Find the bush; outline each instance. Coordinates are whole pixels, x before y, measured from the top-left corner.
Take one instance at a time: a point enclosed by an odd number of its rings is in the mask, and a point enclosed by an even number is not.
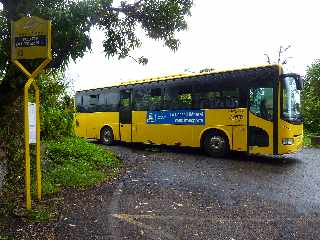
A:
[[[302,106],[304,121],[305,130],[309,133],[320,135],[320,97],[319,99],[320,92],[320,60],[316,60],[312,65],[308,67],[307,72],[305,79],[304,85],[304,89],[302,92]]]
[[[42,74],[39,78],[39,85],[41,101],[41,134],[42,138],[47,140],[54,139],[61,139],[59,138],[74,136],[74,117],[73,115],[74,111],[73,102],[72,98],[68,94],[68,90],[70,87],[70,82],[66,78],[63,72],[51,72],[50,74],[48,73]]]
[[[116,175],[120,166],[120,160],[118,160],[116,156],[101,147],[78,138],[65,138],[64,140],[56,141],[51,140],[46,142],[47,148],[45,158],[43,161],[43,193],[46,194],[54,193],[65,187],[80,188],[80,189],[94,185]]]
[[[41,134],[44,139],[61,139],[61,138],[74,136],[74,114],[72,110],[50,107],[43,107],[42,109],[41,122]]]

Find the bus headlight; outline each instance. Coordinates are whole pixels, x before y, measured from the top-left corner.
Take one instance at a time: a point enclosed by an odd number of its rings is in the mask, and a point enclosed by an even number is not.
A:
[[[292,145],[294,143],[294,139],[292,138],[283,138],[282,140],[282,144],[285,145]]]

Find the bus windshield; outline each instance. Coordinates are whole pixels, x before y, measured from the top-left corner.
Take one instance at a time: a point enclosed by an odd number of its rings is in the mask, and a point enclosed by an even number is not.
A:
[[[282,115],[285,120],[296,122],[300,122],[302,121],[301,114],[301,103],[300,90],[297,89],[296,79],[295,78],[291,76],[286,76],[283,81],[282,96],[283,101],[282,102]]]

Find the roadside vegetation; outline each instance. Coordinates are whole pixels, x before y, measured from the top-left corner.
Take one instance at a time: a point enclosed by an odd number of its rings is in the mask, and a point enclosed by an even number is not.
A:
[[[58,217],[57,207],[58,202],[53,199],[59,199],[59,192],[64,190],[73,189],[83,190],[96,184],[116,178],[121,167],[121,161],[112,153],[98,145],[90,143],[83,139],[77,138],[74,133],[74,111],[72,98],[69,96],[70,82],[62,72],[58,71],[42,74],[39,78],[39,85],[41,100],[41,132],[42,142],[41,146],[42,168],[42,193],[44,201],[36,202],[35,163],[35,148],[31,145],[32,181],[31,191],[35,202],[32,211],[26,211],[23,207],[24,202],[23,185],[23,170],[20,165],[16,166],[16,178],[11,181],[7,181],[2,197],[4,201],[4,206],[0,212],[0,216],[9,216],[13,214],[29,222],[47,221]],[[16,155],[23,159],[23,146],[21,146],[21,151],[17,151]],[[12,185],[13,181],[18,182],[20,185]]]
[[[304,135],[303,142],[305,147],[311,147],[311,138],[309,133],[305,132],[304,131]]]
[[[304,82],[304,88],[302,92],[302,109],[304,118],[305,136],[304,140],[305,146],[311,146],[311,136],[320,136],[320,77],[320,59],[315,61],[308,67]]]
[[[42,192],[44,199],[49,201],[37,202],[31,211],[20,210],[17,215],[26,221],[30,222],[41,222],[58,218],[57,206],[63,199],[59,198],[59,192],[65,190],[72,189],[85,190],[86,188],[94,186],[102,182],[110,181],[118,176],[121,166],[121,161],[112,153],[95,144],[90,143],[82,139],[74,137],[67,137],[61,140],[48,140],[43,143],[45,149],[45,153],[42,158]],[[32,189],[33,199],[36,199],[36,189],[35,180],[33,176]]]
[[[91,48],[92,42],[90,31],[94,26],[106,34],[103,43],[105,56],[123,58],[129,57],[140,64],[146,64],[149,60],[143,56],[131,56],[131,51],[141,46],[142,40],[138,32],[140,26],[149,38],[162,41],[165,46],[172,50],[177,50],[180,42],[177,38],[176,33],[187,29],[186,17],[190,15],[193,0],[163,1],[155,1],[147,0],[131,2],[124,1],[120,3],[108,0],[98,1],[57,1],[53,0],[41,1],[32,0],[28,1],[1,1],[2,7],[0,11],[0,133],[0,161],[5,162],[7,169],[5,191],[0,192],[0,197],[4,203],[0,209],[0,232],[2,232],[1,223],[1,217],[7,214],[26,215],[15,211],[23,206],[24,171],[23,116],[22,112],[23,92],[26,77],[10,60],[11,53],[10,38],[11,21],[15,21],[24,16],[35,16],[52,20],[52,51],[53,59],[47,67],[46,72],[36,79],[41,92],[41,127],[43,170],[43,188],[45,201],[28,213],[26,217],[36,220],[43,220],[49,218],[52,214],[47,214],[51,208],[46,202],[61,190],[68,188],[84,189],[109,179],[115,176],[121,164],[119,160],[111,153],[74,136],[73,102],[67,80],[63,73],[70,61],[79,59]],[[35,69],[40,63],[39,59],[24,62],[26,69]]]
[[[45,142],[46,148],[46,153],[43,160],[43,193],[47,195],[55,193],[62,189],[70,187],[80,189],[84,189],[103,181],[107,180],[116,176],[119,170],[120,162],[115,155],[99,146],[89,143],[82,139],[69,137],[60,141],[52,140]]]
[[[187,17],[191,14],[190,10],[193,4],[193,0],[180,0],[174,1],[170,0],[156,1],[149,0],[135,1],[111,1],[107,0],[97,1],[85,0],[81,1],[69,0],[56,1],[52,0],[40,1],[36,0],[22,1],[0,1],[1,5],[0,12],[0,144],[0,160],[5,162],[7,169],[6,179],[7,192],[2,197],[13,205],[20,201],[24,178],[23,149],[23,122],[22,105],[23,88],[27,77],[11,62],[11,22],[17,20],[23,16],[36,16],[46,19],[50,19],[52,23],[52,61],[47,65],[45,73],[36,79],[41,89],[41,136],[48,148],[53,149],[54,141],[69,141],[74,137],[73,130],[73,110],[71,94],[66,91],[66,82],[63,73],[72,59],[76,60],[83,57],[86,52],[91,49],[93,39],[91,39],[90,30],[95,27],[105,34],[103,44],[105,55],[109,57],[117,57],[121,59],[129,57],[140,64],[146,64],[149,60],[144,56],[132,56],[132,51],[141,46],[142,42],[140,31],[142,29],[147,37],[161,42],[171,50],[177,50],[180,44],[177,33],[187,29]],[[83,161],[82,165],[74,166],[72,161],[62,161],[58,156],[60,162],[53,165],[60,168],[60,172],[47,169],[44,175],[49,174],[51,179],[57,180],[64,169],[74,170],[78,167],[83,171],[89,170],[92,177],[99,182],[103,178],[101,174],[88,167]],[[22,62],[28,70],[36,69],[42,60],[36,59]],[[93,180],[89,183],[82,179],[71,184],[60,177],[62,186],[80,184],[82,187],[93,184]],[[53,183],[51,190],[56,191],[58,185]],[[79,148],[83,148],[78,139],[71,140],[78,143]]]
[[[72,84],[71,80],[68,80],[62,72],[55,72],[50,74],[45,74],[40,77],[40,87],[42,103],[41,132],[43,139],[43,155],[42,159],[43,169],[43,192],[45,195],[55,193],[65,188],[69,187],[81,189],[91,186],[114,176],[121,162],[110,152],[75,136],[74,131],[74,112],[73,101],[68,92]]]

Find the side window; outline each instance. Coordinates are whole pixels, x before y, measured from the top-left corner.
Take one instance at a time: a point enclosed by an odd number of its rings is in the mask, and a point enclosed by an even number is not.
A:
[[[98,104],[99,99],[99,95],[95,94],[91,94],[90,96],[89,94],[89,105],[94,106]]]
[[[124,111],[125,110],[130,110],[131,101],[130,97],[131,93],[130,95],[130,90],[123,90],[125,91],[121,91],[120,98],[120,110]]]
[[[83,100],[83,95],[78,95],[75,97],[76,107],[77,112],[85,112],[84,106],[82,105],[84,105]]]
[[[222,93],[224,100],[226,109],[227,108],[235,108],[239,107],[239,89],[234,89],[232,90],[224,90]]]
[[[190,109],[192,106],[192,95],[191,91],[186,91],[188,92],[181,92],[178,96],[178,100],[179,108],[182,109]]]
[[[137,111],[144,111],[148,110],[149,106],[150,90],[151,89],[145,88],[137,88],[134,92],[134,100],[133,109]]]
[[[208,91],[206,92],[202,92],[200,98],[199,102],[200,108],[207,108],[211,109],[216,108],[224,108],[225,106],[223,99],[222,93],[219,91]]]
[[[162,106],[162,98],[161,89],[159,88],[154,88],[156,89],[151,89],[149,99],[149,109],[150,111],[154,111],[161,110]]]
[[[166,109],[176,110],[179,109],[188,109],[192,108],[192,86],[188,87],[182,86],[181,87],[177,86],[172,86],[174,87],[168,87],[165,89],[164,100],[164,105]]]
[[[109,89],[107,90],[106,90],[101,94],[99,96],[99,110],[103,112],[113,112],[118,111],[120,96],[119,90]]]
[[[221,89],[214,88],[209,84],[204,84],[206,85],[197,86],[195,87],[194,98],[194,106],[197,108],[204,109],[208,109],[231,108],[235,108],[239,107],[239,90],[238,88],[230,89],[225,89],[221,88]]]
[[[114,112],[118,111],[119,104],[120,98],[120,91],[117,89],[106,89],[104,90],[98,94],[93,94],[93,93],[86,95],[81,95],[76,97],[76,101],[77,111],[82,112]]]
[[[131,99],[131,90],[123,90],[121,91],[120,92],[120,96],[119,115],[119,120],[121,124],[128,124],[132,123],[132,114],[131,109],[132,111],[131,104],[132,106]]]
[[[111,112],[118,111],[119,102],[120,98],[119,90],[111,90],[109,89],[95,95],[88,95],[89,103],[88,107],[90,112]]]
[[[99,111],[99,105],[98,107],[99,101],[99,95],[97,94],[92,93],[87,96],[87,103],[85,107],[86,107],[88,112],[94,112]]]
[[[273,88],[253,88],[251,89],[250,90],[250,112],[251,112],[256,115],[267,120],[272,121],[273,117]]]
[[[113,112],[118,111],[118,108],[120,100],[120,94],[119,90],[109,90],[111,91],[107,93],[106,98],[105,100],[106,104],[107,111],[109,111]]]
[[[83,104],[81,105],[81,109],[78,111],[83,112],[89,112],[89,105],[90,107],[89,102],[89,95],[82,95]]]

